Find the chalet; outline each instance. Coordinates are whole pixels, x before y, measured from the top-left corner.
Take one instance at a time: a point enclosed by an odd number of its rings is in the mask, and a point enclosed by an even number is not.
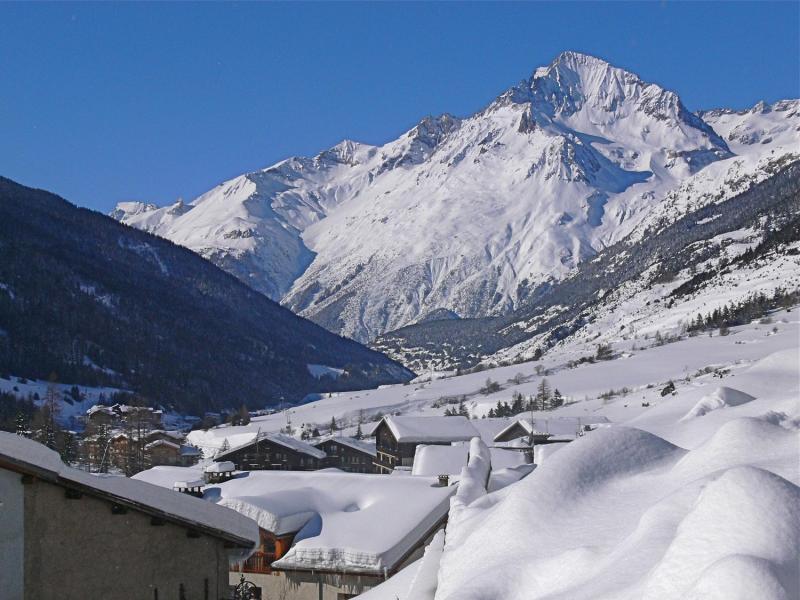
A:
[[[568,442],[599,426],[609,425],[608,419],[602,415],[594,417],[561,417],[529,419],[525,418],[515,420],[495,435],[494,442],[499,443],[513,444],[517,448],[530,448],[532,439],[534,445]]]
[[[377,473],[388,473],[399,467],[411,469],[417,445],[421,444],[434,445],[450,445],[455,442],[467,442],[474,437],[479,437],[479,433],[467,418],[462,416],[434,417],[389,416],[383,418],[374,430],[376,441],[376,458],[374,465]]]
[[[145,440],[149,443],[158,440],[169,441],[178,444],[185,442],[186,437],[185,433],[177,430],[169,430],[155,429],[148,432],[145,436]]]
[[[237,470],[316,470],[322,468],[326,456],[325,452],[311,445],[284,434],[276,433],[258,433],[251,441],[216,455],[214,461],[228,461],[234,463]]]
[[[335,467],[347,472],[360,473],[374,473],[373,463],[376,459],[376,444],[350,437],[340,436],[338,437],[327,437],[313,443],[314,446],[325,452],[326,457],[323,461],[323,467]]]
[[[37,443],[17,435],[0,432],[0,583],[4,600],[21,600],[31,598],[184,598],[211,600],[229,597],[229,562],[247,558],[259,540],[258,525],[239,513],[211,503],[123,477],[99,477],[65,466],[56,453]]]
[[[200,450],[194,446],[176,443],[175,442],[162,439],[157,439],[143,446],[147,463],[152,466],[162,465],[179,466],[190,466],[199,460],[202,454]]]
[[[95,431],[104,428],[110,428],[116,423],[118,415],[109,406],[95,405],[87,410],[85,419],[87,431]]]
[[[261,588],[263,598],[280,598],[288,600],[348,599],[370,589],[420,557],[433,535],[445,525],[451,498],[458,486],[440,486],[436,477],[376,477],[372,473],[256,471],[236,475],[228,481],[205,488],[204,497],[208,500],[233,509],[255,520],[260,528],[259,549],[247,559],[231,565],[230,582],[236,583],[241,575]],[[137,478],[158,485],[169,485],[169,479],[193,478],[196,467],[185,469],[162,467],[138,474]]]

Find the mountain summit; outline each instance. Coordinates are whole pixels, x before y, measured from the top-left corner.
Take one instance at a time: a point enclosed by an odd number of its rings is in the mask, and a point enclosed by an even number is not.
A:
[[[732,147],[707,121],[687,110],[676,94],[595,57],[567,51],[473,115],[462,119],[447,115],[425,118],[397,139],[378,147],[346,141],[311,158],[296,157],[225,182],[186,205],[157,208],[139,203],[121,203],[111,215],[125,223],[148,230],[198,252],[263,293],[333,331],[364,341],[399,327],[445,314],[452,318],[504,314],[535,298],[536,287],[561,279],[600,250],[630,234],[645,220],[674,218],[673,210],[692,192],[714,193],[731,177],[764,170],[764,161],[791,151],[797,144],[797,111],[770,112],[769,127],[784,132],[761,143]],[[761,130],[761,111],[737,116],[733,131]]]

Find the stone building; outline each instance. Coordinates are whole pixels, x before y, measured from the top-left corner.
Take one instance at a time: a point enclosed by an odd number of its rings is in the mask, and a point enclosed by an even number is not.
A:
[[[94,476],[64,465],[56,453],[37,443],[17,435],[0,432],[0,594],[4,600],[115,598],[216,600],[229,597],[229,564],[248,557],[260,540],[257,523],[234,511],[202,500],[127,478]]]

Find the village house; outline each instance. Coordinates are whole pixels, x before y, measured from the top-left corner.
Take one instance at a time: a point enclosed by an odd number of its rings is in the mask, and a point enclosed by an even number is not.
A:
[[[145,440],[149,443],[158,440],[163,440],[172,442],[178,444],[183,444],[187,436],[184,432],[176,430],[170,430],[154,429],[146,433]]]
[[[149,407],[133,406],[122,404],[115,404],[111,406],[95,405],[86,411],[85,420],[87,432],[94,433],[102,428],[125,427],[135,427],[149,430],[161,427],[163,412],[160,410]]]
[[[86,411],[85,421],[87,433],[91,433],[97,431],[103,428],[110,428],[114,426],[117,421],[118,415],[110,407],[101,405],[94,405]]]
[[[529,419],[525,418],[516,419],[494,436],[494,443],[503,443],[520,449],[529,448],[535,445],[569,442],[599,426],[603,426],[609,423],[608,419],[603,416],[585,417],[554,417]]]
[[[309,444],[287,435],[279,433],[258,433],[251,441],[221,453],[214,457],[214,461],[228,461],[234,463],[237,470],[316,470],[322,468],[326,456],[325,452]]]
[[[373,464],[376,458],[376,445],[372,443],[345,436],[335,436],[322,439],[313,443],[315,447],[325,452],[326,457],[323,461],[323,468],[335,467],[347,472],[362,473],[374,473]]]
[[[194,446],[177,443],[163,439],[157,439],[144,445],[145,459],[147,464],[151,466],[165,465],[174,466],[189,466],[197,462],[202,457],[202,452]]]
[[[383,418],[374,430],[376,442],[376,458],[374,464],[377,473],[389,473],[398,468],[410,470],[413,464],[416,448],[419,444],[436,445],[450,445],[456,442],[467,442],[474,437],[479,437],[479,434],[468,418],[461,416],[440,417],[436,416],[425,417],[413,416],[388,416]]]
[[[247,558],[259,540],[259,527],[250,519],[230,509],[128,478],[94,476],[64,465],[56,453],[37,443],[17,435],[0,432],[0,593],[4,600],[113,598],[218,600],[229,597],[229,564]]]
[[[332,471],[318,472],[255,471],[248,473],[238,473],[227,481],[204,487],[204,498],[233,509],[255,520],[260,527],[259,549],[246,560],[231,565],[230,581],[235,584],[242,575],[262,590],[262,598],[290,600],[343,600],[351,598],[379,584],[421,556],[427,543],[446,523],[450,500],[458,486],[441,486],[437,477],[377,477],[373,474],[346,473]],[[136,478],[158,485],[173,486],[176,480],[186,483],[197,476],[198,466],[187,469],[160,467],[138,474]]]

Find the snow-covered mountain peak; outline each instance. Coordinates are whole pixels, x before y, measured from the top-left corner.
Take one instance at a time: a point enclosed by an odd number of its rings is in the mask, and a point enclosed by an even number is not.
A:
[[[395,140],[376,146],[346,140],[312,157],[294,157],[225,182],[185,206],[157,208],[136,203],[121,203],[113,216],[191,248],[264,293],[334,331],[362,340],[440,312],[467,317],[504,313],[524,302],[539,284],[563,277],[598,250],[621,239],[667,202],[669,192],[699,174],[703,186],[716,186],[733,151],[756,157],[733,170],[739,174],[760,164],[762,154],[786,152],[797,135],[797,102],[759,108],[759,113],[712,115],[708,122],[686,109],[676,94],[598,58],[568,51],[474,115],[459,119],[448,114],[425,117]],[[694,184],[678,195],[690,197],[700,184]],[[756,134],[760,143],[741,143]]]

